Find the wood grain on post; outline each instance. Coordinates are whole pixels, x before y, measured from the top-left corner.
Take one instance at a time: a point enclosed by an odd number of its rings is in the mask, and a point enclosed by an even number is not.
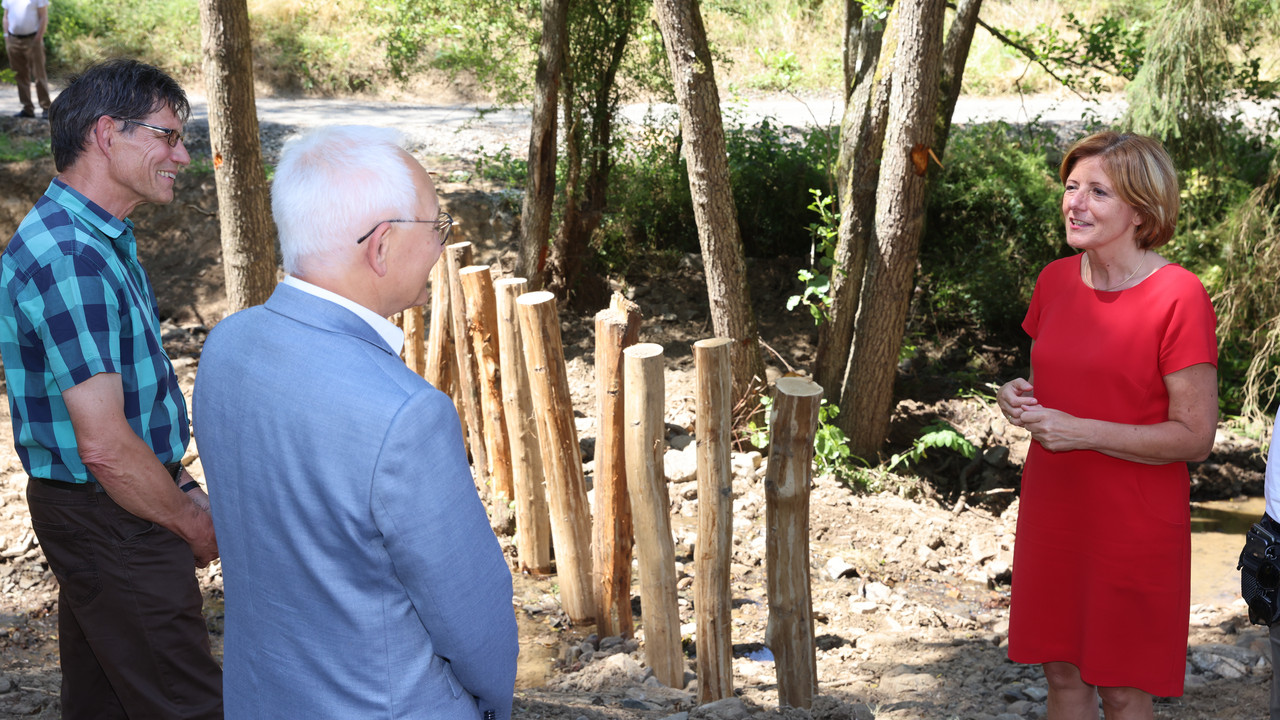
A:
[[[714,338],[697,341],[693,347],[697,381],[696,411],[698,522],[694,577],[698,694],[699,704],[733,696],[730,575],[732,547],[732,485],[731,442],[733,397],[732,386],[731,338]]]
[[[464,267],[458,272],[463,286],[464,308],[472,352],[476,363],[481,420],[483,424],[491,487],[491,523],[502,535],[513,531],[514,518],[510,505],[514,497],[510,450],[502,394],[497,310],[490,265]]]
[[[468,445],[470,450],[477,483],[484,493],[489,491],[489,463],[480,416],[481,408],[476,365],[468,333],[465,314],[465,301],[459,273],[462,268],[472,264],[472,245],[466,241],[446,245],[445,252],[449,277],[450,297],[451,328],[454,341],[455,359],[458,370],[458,395],[456,399],[462,406],[460,414],[466,423]]]
[[[765,642],[774,655],[778,684],[779,705],[810,709],[817,684],[816,662],[809,565],[809,515],[815,435],[818,428],[822,388],[815,383],[799,378],[781,378],[776,383],[769,457],[765,477],[766,507],[766,565],[769,614]]]
[[[497,297],[500,361],[503,402],[508,432],[516,507],[516,545],[520,569],[536,575],[545,575],[551,573],[551,528],[539,441],[525,359],[525,345],[520,328],[516,300],[528,284],[524,278],[511,278],[494,281]]]
[[[663,459],[665,449],[663,347],[650,343],[642,343],[624,349],[625,448],[628,491],[632,510],[639,569],[646,658],[658,681],[672,688],[683,688],[684,665],[681,645],[673,539],[669,519],[670,508]]]
[[[423,306],[416,306],[405,309],[402,314],[402,328],[405,334],[404,356],[407,366],[421,376],[425,374],[425,312]]]
[[[451,324],[449,276],[447,266],[447,260],[437,261],[432,273],[432,286],[430,324],[427,339],[426,362],[424,377],[435,387],[453,398],[457,407],[456,359],[453,344]],[[459,405],[459,416],[463,414]]]
[[[597,397],[597,437],[595,446],[593,550],[593,563],[597,604],[596,623],[599,636],[633,636],[634,626],[630,600],[633,536],[631,509],[628,497],[625,448],[622,350],[638,341],[641,319],[638,305],[615,292],[608,308],[597,313],[595,320],[596,344],[595,362]]]
[[[581,623],[593,620],[595,608],[590,554],[591,518],[563,351],[559,320],[554,295],[546,290],[521,295],[517,300],[521,329],[526,347],[526,361],[543,462],[551,514],[551,525],[562,606],[572,622]]]

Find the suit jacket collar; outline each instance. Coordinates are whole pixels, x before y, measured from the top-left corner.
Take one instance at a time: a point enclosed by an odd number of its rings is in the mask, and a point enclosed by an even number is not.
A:
[[[351,311],[337,304],[320,298],[285,284],[278,284],[264,306],[267,310],[324,331],[347,335],[365,341],[390,355],[395,354],[386,341],[368,323]]]

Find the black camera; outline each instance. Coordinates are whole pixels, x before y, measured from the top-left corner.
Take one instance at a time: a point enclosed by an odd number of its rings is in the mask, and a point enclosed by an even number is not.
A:
[[[1240,555],[1237,569],[1241,570],[1241,593],[1249,608],[1249,618],[1252,623],[1269,626],[1280,620],[1280,551],[1280,536],[1274,531],[1274,527],[1266,519],[1252,526],[1246,535],[1245,545]]]

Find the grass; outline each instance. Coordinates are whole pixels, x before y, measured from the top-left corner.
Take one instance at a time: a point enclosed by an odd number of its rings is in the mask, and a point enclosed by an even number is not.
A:
[[[11,135],[7,133],[0,133],[0,162],[14,162],[30,160],[51,155],[51,149],[48,141],[44,139]]]

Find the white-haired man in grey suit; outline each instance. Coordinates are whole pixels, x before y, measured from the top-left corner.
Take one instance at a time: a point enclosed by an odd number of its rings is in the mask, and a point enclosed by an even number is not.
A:
[[[233,314],[213,329],[204,347],[193,400],[194,421],[222,554],[226,601],[224,694],[226,718],[510,718],[518,649],[510,573],[474,488],[454,407],[449,399],[404,365],[398,356],[404,337],[385,317],[426,301],[429,272],[440,255],[450,227],[427,172],[403,148],[395,130],[329,126],[289,142],[277,167],[271,195],[287,277],[264,305]]]

